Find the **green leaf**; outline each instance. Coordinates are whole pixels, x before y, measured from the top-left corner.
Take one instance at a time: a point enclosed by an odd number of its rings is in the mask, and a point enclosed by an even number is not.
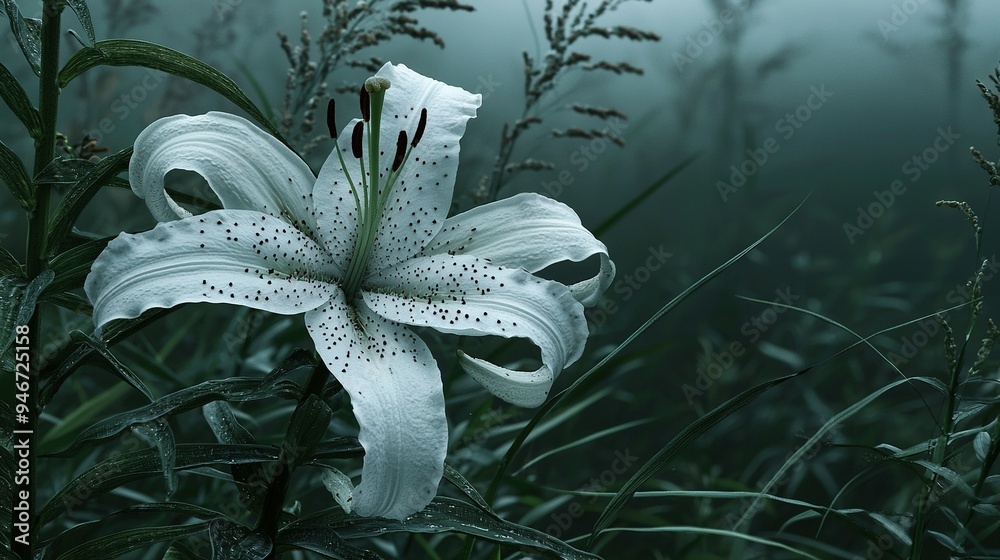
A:
[[[14,197],[25,211],[31,211],[35,205],[35,197],[30,178],[21,161],[4,143],[0,141],[0,181],[6,184]]]
[[[313,459],[334,459],[357,458],[364,456],[363,448],[358,441],[356,437],[341,436],[332,438],[317,445],[314,454]]]
[[[351,544],[325,526],[305,526],[279,536],[278,549],[281,553],[291,550],[305,550],[319,554],[326,558],[338,560],[382,560],[381,556],[373,552],[361,549]]]
[[[40,24],[25,19],[21,14],[15,0],[3,0],[5,13],[10,23],[11,30],[32,70],[37,75],[41,75],[41,49]]]
[[[403,520],[346,516],[339,509],[333,510],[317,525],[317,517],[311,517],[309,526],[294,522],[278,534],[278,544],[302,548],[295,545],[315,538],[317,532],[325,528],[327,532],[334,532],[344,539],[370,538],[389,533],[401,532],[429,534],[451,532],[461,533],[504,545],[545,550],[553,553],[567,560],[599,560],[598,556],[578,550],[544,532],[495,518],[485,514],[476,506],[450,498],[438,497],[424,509]]]
[[[224,401],[216,401],[204,405],[202,409],[203,415],[219,442],[224,444],[243,445],[251,445],[256,444],[255,437],[238,422],[228,403]],[[252,512],[259,515],[264,502],[268,487],[267,480],[260,476],[256,468],[251,465],[230,465],[230,471],[239,492],[241,502]]]
[[[204,560],[181,542],[174,542],[165,553],[162,560]]]
[[[43,295],[43,299],[82,288],[95,260],[114,237],[109,237],[92,240],[76,246],[52,258],[49,265],[55,275],[55,279],[48,287]]]
[[[940,381],[932,378],[918,377],[913,377],[897,380],[875,391],[836,414],[822,425],[818,431],[799,446],[797,450],[789,455],[785,462],[765,485],[760,489],[761,493],[767,493],[785,476],[787,472],[802,460],[803,455],[816,446],[829,431],[864,408],[883,394],[900,385],[920,382],[936,387],[940,386]],[[747,511],[753,511],[757,506],[757,499],[749,506]],[[746,519],[745,515],[733,528],[738,529]],[[862,341],[867,343],[867,338]]]
[[[129,391],[129,386],[124,383],[116,383],[112,387],[86,399],[68,415],[63,418],[44,434],[37,446],[36,453],[43,454],[62,448],[73,441],[74,433],[81,430],[86,426],[105,415],[105,411],[111,406],[121,401]]]
[[[134,148],[129,147],[103,159],[87,171],[66,193],[50,219],[49,226],[49,247],[57,247],[69,233],[80,214],[100,188],[108,184],[120,173],[127,170]]]
[[[597,537],[617,519],[640,486],[665,466],[679,452],[698,440],[700,436],[738,410],[750,403],[760,395],[774,387],[808,372],[812,367],[793,374],[761,383],[744,391],[714,409],[686,427],[673,438],[627,480],[611,500],[596,522],[589,541],[588,549],[592,547]]]
[[[219,512],[191,504],[180,502],[161,502],[159,503],[147,503],[134,505],[105,515],[97,519],[76,524],[64,530],[55,537],[44,542],[39,551],[42,560],[58,559],[68,549],[102,531],[102,525],[118,522],[120,517],[127,517],[127,523],[132,526],[150,526],[164,522],[164,514],[186,521],[191,518],[208,521],[224,516]]]
[[[71,446],[62,452],[51,454],[50,457],[64,457],[71,456],[81,450],[115,438],[134,425],[152,421],[156,419],[199,407],[209,402],[218,400],[237,401],[259,400],[272,397],[279,393],[278,386],[262,385],[259,378],[234,377],[220,380],[209,380],[167,395],[143,407],[109,417],[91,426],[82,432]],[[297,397],[290,391],[282,395],[286,397]]]
[[[110,560],[121,556],[129,552],[147,547],[152,544],[189,536],[204,532],[210,526],[210,522],[204,522],[193,524],[143,528],[126,530],[96,539],[79,546],[60,556],[58,560],[91,560],[98,558]]]
[[[71,333],[71,339],[80,341],[88,347],[95,351],[94,362],[101,367],[115,375],[127,383],[145,396],[148,400],[154,401],[152,393],[139,377],[113,355],[104,343],[91,337],[79,331],[75,331]]]
[[[153,449],[143,449],[138,451],[124,453],[105,460],[90,468],[56,492],[38,515],[39,526],[46,524],[65,512],[71,511],[93,498],[133,481],[156,476],[162,476],[161,460],[157,451]],[[175,468],[181,470],[215,464],[238,464],[263,463],[278,460],[279,450],[276,446],[254,445],[190,444],[178,444]]]
[[[273,383],[299,368],[308,366],[313,367],[319,366],[314,356],[313,352],[300,348],[296,348],[263,379],[262,384],[268,384]]]
[[[612,227],[649,197],[671,181],[675,177],[692,163],[699,158],[701,154],[699,153],[688,157],[672,168],[644,189],[641,193],[631,200],[623,207],[605,220],[592,231],[593,235],[598,238],[609,229]]]
[[[65,0],[67,5],[73,10],[84,29],[91,44],[96,43],[96,38],[91,16],[87,4],[85,0]]]
[[[0,63],[0,96],[15,115],[22,122],[32,138],[37,138],[41,132],[41,126],[39,114],[32,104],[27,94],[21,85],[4,65]]]
[[[261,534],[254,532],[243,526],[226,519],[215,519],[211,523],[209,532],[212,544],[213,560],[263,560],[271,552],[273,545],[269,538]]]
[[[149,444],[156,450],[160,460],[161,471],[166,483],[166,499],[170,500],[177,488],[178,480],[175,470],[176,464],[176,440],[169,425],[162,417],[156,420],[131,426],[132,432]]]
[[[53,281],[54,273],[47,268],[35,278],[29,282],[18,276],[5,276],[0,279],[0,354],[4,354],[14,341],[16,336],[16,326],[28,324],[34,312],[39,298],[42,292]],[[29,333],[34,337],[39,333]]]
[[[184,306],[180,305],[167,309],[157,308],[146,311],[139,318],[115,320],[110,322],[103,327],[99,340],[102,344],[90,344],[85,341],[75,340],[61,348],[58,354],[51,362],[60,364],[54,369],[47,367],[47,363],[40,364],[40,379],[47,381],[42,387],[39,393],[39,403],[42,408],[50,401],[61,386],[79,367],[90,360],[98,349],[112,345],[163,316],[169,314]]]
[[[936,540],[943,546],[951,552],[964,556],[966,551],[965,551],[963,546],[954,540],[953,538],[938,531],[928,530],[926,533]]]
[[[443,477],[454,485],[468,497],[481,509],[490,516],[499,519],[499,517],[493,510],[472,484],[458,471],[445,462]]]
[[[9,276],[23,276],[23,270],[19,262],[15,259],[11,253],[4,248],[0,246],[0,277]]]
[[[76,52],[66,63],[59,75],[60,86],[64,87],[72,80],[86,71],[98,66],[138,66],[163,71],[173,75],[188,79],[212,89],[241,108],[273,135],[284,142],[279,132],[233,80],[211,66],[197,59],[161,45],[143,41],[124,39],[116,39],[96,42],[94,47],[86,47]]]
[[[316,447],[324,437],[330,422],[332,414],[330,409],[320,397],[314,394],[308,396],[305,402],[296,409],[291,418],[285,442],[286,458],[292,466],[298,466],[312,456]]]

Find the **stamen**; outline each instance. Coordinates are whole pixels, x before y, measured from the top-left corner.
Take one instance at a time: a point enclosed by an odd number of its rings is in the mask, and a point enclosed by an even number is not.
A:
[[[360,105],[362,116],[364,122],[369,122],[371,117],[370,96],[369,91],[363,85],[360,91]]]
[[[329,133],[331,138],[336,138],[337,134],[337,128],[335,122],[335,99],[331,98],[328,103],[327,112],[327,122]]]
[[[355,157],[360,159],[363,154],[363,135],[364,125],[363,121],[358,121],[355,126],[352,135],[352,152]]]
[[[417,129],[411,144],[412,149],[413,147],[414,149],[422,137],[426,125],[427,119],[427,112],[426,108],[421,109],[421,113]]]
[[[396,152],[394,158],[391,169],[394,172],[398,170],[403,161],[406,150],[407,138],[405,130],[401,130],[397,138]]]

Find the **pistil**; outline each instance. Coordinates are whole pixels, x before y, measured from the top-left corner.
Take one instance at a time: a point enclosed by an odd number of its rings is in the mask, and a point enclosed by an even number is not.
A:
[[[397,139],[396,151],[386,177],[381,175],[380,128],[385,92],[390,86],[389,80],[379,77],[368,78],[360,93],[363,120],[357,123],[352,134],[352,154],[357,160],[361,169],[361,183],[362,193],[357,192],[355,182],[351,181],[346,164],[338,148],[342,167],[349,182],[358,208],[358,230],[350,265],[342,286],[348,301],[352,301],[359,292],[375,242],[385,206],[407,160],[423,134],[427,118],[426,108],[422,110],[414,138],[408,145],[406,131],[400,131]],[[367,136],[367,158],[364,158],[365,136]]]

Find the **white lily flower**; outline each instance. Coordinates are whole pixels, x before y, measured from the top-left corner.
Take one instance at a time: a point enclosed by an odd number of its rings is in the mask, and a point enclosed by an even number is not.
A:
[[[355,119],[345,128],[317,178],[294,152],[243,118],[223,113],[169,117],[154,122],[138,136],[130,168],[131,186],[161,223],[146,233],[119,235],[96,260],[85,285],[98,328],[114,319],[138,317],[145,310],[195,302],[230,303],[281,314],[302,314],[320,357],[349,393],[365,453],[361,482],[354,491],[353,506],[358,514],[402,519],[424,508],[435,495],[443,472],[448,437],[441,378],[434,356],[408,325],[464,335],[527,338],[540,349],[542,366],[533,372],[514,371],[459,353],[462,366],[491,392],[510,403],[535,407],[543,402],[557,374],[581,356],[588,333],[583,307],[597,302],[615,274],[605,246],[586,230],[570,207],[536,194],[520,194],[446,219],[453,193],[461,138],[482,97],[417,74],[404,66],[387,64],[367,83],[362,95],[364,120]],[[164,191],[164,175],[175,168],[201,173],[225,208],[192,216]],[[591,279],[569,286],[532,275],[555,262],[583,260],[599,254],[601,271]]]

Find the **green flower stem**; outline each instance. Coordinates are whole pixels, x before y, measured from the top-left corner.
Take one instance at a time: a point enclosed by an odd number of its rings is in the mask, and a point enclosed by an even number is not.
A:
[[[55,157],[55,143],[59,93],[58,79],[61,26],[61,12],[64,6],[60,0],[44,0],[43,7],[41,38],[41,60],[39,90],[39,113],[41,124],[41,131],[35,142],[34,172],[36,176],[48,166]],[[50,202],[50,185],[35,185],[35,206],[28,216],[28,235],[26,251],[26,271],[29,278],[34,280],[47,266],[47,225]],[[30,373],[34,374],[41,363],[41,325],[40,316],[37,307],[27,325],[31,339],[30,364],[34,365]],[[37,463],[32,456],[29,460],[32,476],[28,476],[27,487],[30,503],[35,504],[36,492]],[[28,423],[17,428],[29,431],[31,439],[37,439],[37,418],[41,411],[36,409],[27,414]],[[12,542],[15,551],[23,558],[34,557],[35,534],[30,534],[28,547]],[[29,399],[32,404],[37,402],[38,389],[37,376],[32,374],[29,379]]]
[[[276,542],[278,532],[280,528],[279,523],[294,467],[287,454],[288,450],[288,435],[279,455],[277,474],[273,480],[269,483],[267,492],[255,530],[256,533],[267,536],[272,543]],[[293,419],[311,395],[321,395],[330,374],[325,365],[320,361],[310,374],[307,384],[296,408],[292,415]],[[277,556],[276,546],[269,553],[264,560],[274,560]]]
[[[51,162],[55,156],[55,144],[59,91],[58,78],[61,11],[64,5],[58,0],[44,0],[41,37],[42,41],[39,110],[41,122],[41,133],[35,143],[34,175],[39,175]],[[36,185],[36,205],[29,219],[29,230],[27,252],[27,273],[30,279],[36,276],[46,267],[46,234],[50,197],[50,185]]]
[[[365,208],[359,208],[359,225],[355,246],[343,288],[348,301],[352,301],[360,288],[374,244],[374,240],[382,215],[383,205],[381,201],[379,151],[380,123],[385,93],[385,89],[370,92],[371,120],[368,128],[368,167],[369,181],[364,187]],[[364,182],[365,171],[362,165],[361,175]]]
[[[971,309],[971,313],[969,325],[965,338],[957,354],[957,360],[950,373],[948,388],[948,398],[942,424],[943,428],[935,443],[932,453],[931,462],[938,466],[943,466],[947,455],[947,447],[949,439],[955,428],[955,412],[958,402],[958,395],[967,347],[981,310],[981,304],[974,304]],[[934,472],[930,478],[930,482],[923,486],[917,507],[916,520],[913,536],[913,543],[910,553],[909,560],[919,560],[922,553],[923,535],[926,530],[931,506],[931,499],[940,476]],[[978,297],[977,291],[980,280],[978,278],[973,293],[973,297]]]

